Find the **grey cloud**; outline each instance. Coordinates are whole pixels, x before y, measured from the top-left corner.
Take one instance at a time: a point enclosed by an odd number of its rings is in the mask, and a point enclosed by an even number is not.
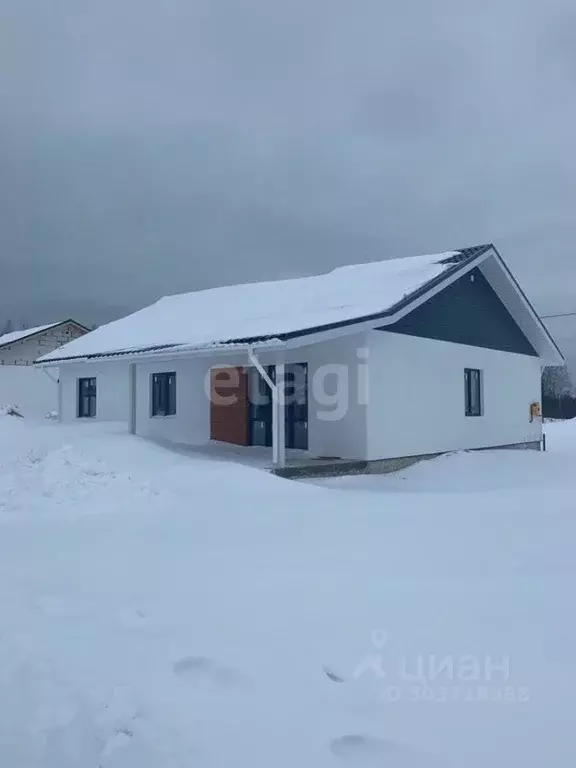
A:
[[[576,281],[574,202],[576,108],[571,40],[575,18],[571,4],[558,0],[545,4],[515,0],[476,4],[412,0],[397,5],[376,0],[296,0],[286,5],[263,0],[134,1],[0,0],[0,180],[2,280],[0,286],[1,315],[25,309],[34,321],[50,320],[77,305],[80,320],[101,320],[154,299],[159,294],[227,282],[307,274],[349,262],[444,249],[495,240],[542,311],[576,307],[571,287]]]

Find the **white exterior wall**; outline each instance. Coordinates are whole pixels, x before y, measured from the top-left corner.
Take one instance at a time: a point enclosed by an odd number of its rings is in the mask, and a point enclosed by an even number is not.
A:
[[[309,380],[309,455],[315,457],[337,457],[345,459],[372,460],[476,448],[494,447],[541,440],[541,421],[530,422],[530,403],[541,400],[541,366],[538,358],[379,331],[374,331],[290,350],[283,360],[288,363],[307,363]],[[142,436],[199,446],[210,441],[209,371],[213,367],[250,365],[246,355],[220,355],[209,358],[181,358],[136,362],[136,433]],[[129,361],[117,360],[61,365],[61,420],[76,420],[78,377],[97,377],[97,420],[130,421]],[[151,417],[151,374],[175,371],[177,410],[175,416]],[[479,368],[483,373],[483,417],[465,417],[464,368]],[[258,355],[264,366],[276,362],[271,352]]]
[[[95,419],[99,421],[108,421],[129,422],[129,388],[128,383],[129,367],[127,361],[102,361],[96,362],[71,363],[59,366],[59,406],[60,420],[64,422],[71,422],[77,420],[78,396],[78,378],[96,377],[97,383],[97,398]]]
[[[357,349],[365,347],[365,335],[344,338],[318,345],[312,345],[289,351],[283,360],[287,363],[307,363],[309,380],[309,454],[313,456],[337,456],[343,458],[365,457],[366,451],[366,406],[358,392],[359,386],[363,389],[361,368],[359,372]],[[195,445],[206,444],[210,439],[210,405],[209,401],[210,369],[214,367],[251,365],[246,354],[238,355],[222,355],[210,358],[179,358],[137,363],[136,374],[136,433],[142,436]],[[176,415],[167,417],[151,417],[151,375],[160,372],[176,372]],[[275,357],[271,353],[258,355],[263,365],[275,364]],[[363,368],[366,379],[368,370],[364,364]],[[336,397],[336,384],[339,390]]]
[[[0,349],[0,365],[31,365],[40,357],[81,336],[85,333],[82,329],[72,323],[67,323],[53,329],[43,332]]]
[[[149,438],[167,440],[179,443],[198,445],[206,443],[210,438],[210,417],[209,396],[205,389],[205,382],[209,380],[209,361],[204,358],[177,359],[138,363],[136,367],[136,434]],[[152,373],[176,372],[176,415],[161,417],[151,417],[151,379]]]
[[[368,337],[370,353],[369,368],[368,454],[370,459],[391,458],[467,449],[503,446],[540,440],[542,435],[541,419],[530,422],[530,403],[541,400],[541,363],[539,358],[373,330]],[[483,381],[483,415],[479,417],[465,417],[464,368],[481,369]]]
[[[366,347],[366,333],[342,338],[291,351],[287,362],[307,362],[309,382],[309,455],[317,457],[335,457],[345,459],[367,459],[367,430],[368,362],[365,355]]]

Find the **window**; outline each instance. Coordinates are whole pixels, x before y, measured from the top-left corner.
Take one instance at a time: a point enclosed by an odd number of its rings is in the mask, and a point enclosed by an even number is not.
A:
[[[80,378],[78,381],[78,418],[96,417],[96,401],[97,393],[96,378]]]
[[[477,369],[465,369],[465,415],[471,417],[482,416],[482,372]]]
[[[176,414],[176,373],[173,372],[152,374],[152,401],[151,416],[171,416]]]

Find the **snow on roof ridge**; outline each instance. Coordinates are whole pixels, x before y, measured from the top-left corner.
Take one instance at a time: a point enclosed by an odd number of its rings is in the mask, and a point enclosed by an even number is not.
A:
[[[436,263],[440,264],[446,259],[458,255],[461,251],[455,250],[430,254],[400,257],[342,265],[324,272],[297,277],[256,281],[221,285],[173,294],[166,294],[158,298],[151,306],[157,305],[166,300],[176,299],[202,293],[206,294],[241,288],[248,286],[255,286],[292,284],[296,282],[322,280],[329,277],[336,276],[345,272],[359,271],[368,268],[381,268],[385,265],[394,265],[398,266],[401,261],[407,268],[414,267],[421,263],[428,263],[437,257]]]
[[[423,262],[427,263],[434,259],[437,259],[436,263],[440,263],[444,260],[459,254],[461,251],[448,251],[434,254],[429,254],[401,257],[349,264],[337,267],[324,274],[330,275],[346,271],[353,271],[365,268],[386,265],[397,265],[401,262],[407,267],[414,267],[418,263]]]

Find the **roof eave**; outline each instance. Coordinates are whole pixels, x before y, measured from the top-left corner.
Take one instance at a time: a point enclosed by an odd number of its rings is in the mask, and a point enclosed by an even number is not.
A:
[[[534,333],[541,341],[540,349],[536,350],[540,359],[544,365],[561,366],[565,364],[565,359],[563,354],[518,282],[497,249],[493,246],[490,255],[513,291],[524,311],[526,320],[529,321]],[[529,332],[525,331],[518,319],[518,323],[527,337],[531,341]],[[485,270],[491,265],[487,264]],[[509,305],[507,310],[511,311]]]
[[[247,352],[249,349],[274,350],[284,349],[287,345],[278,339],[264,341],[255,341],[244,343],[226,343],[196,347],[177,345],[168,349],[164,348],[160,351],[145,351],[131,350],[124,352],[114,352],[44,360],[40,359],[34,362],[35,367],[57,367],[63,365],[77,363],[93,363],[103,361],[109,361],[121,360],[127,362],[170,359],[177,357],[187,358],[191,357],[195,358]]]

